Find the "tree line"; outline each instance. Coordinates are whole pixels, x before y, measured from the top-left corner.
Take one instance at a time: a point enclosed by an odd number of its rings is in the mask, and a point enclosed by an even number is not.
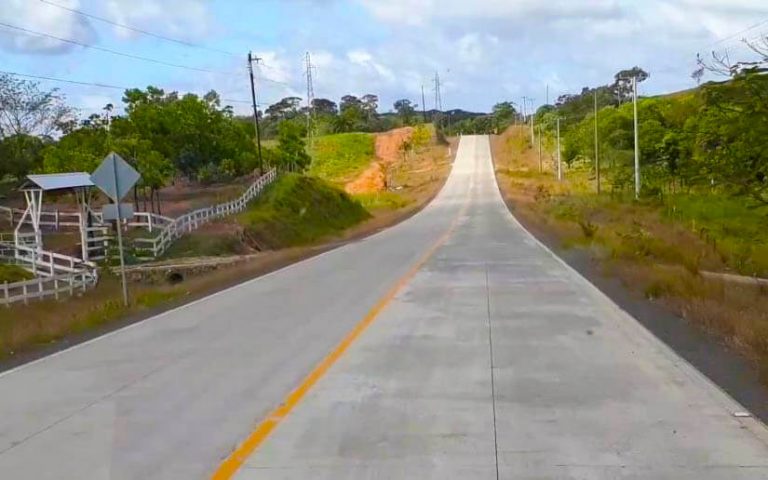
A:
[[[674,192],[703,190],[724,192],[743,197],[758,207],[768,206],[768,151],[765,147],[768,130],[768,57],[763,54],[763,61],[735,64],[720,70],[730,76],[726,81],[709,82],[691,90],[668,95],[640,98],[638,102],[639,147],[641,167],[642,191],[645,196],[661,196]],[[601,168],[607,173],[607,180],[614,192],[631,188],[634,171],[634,115],[632,97],[631,76],[641,82],[650,76],[646,71],[636,67],[616,74],[612,84],[583,89],[579,94],[561,96],[555,105],[545,105],[538,110],[533,121],[541,126],[550,140],[556,135],[556,121],[560,118],[563,161],[572,166],[580,164],[595,169],[596,145]],[[598,105],[597,122],[598,142],[595,146],[595,97]],[[717,68],[702,62],[702,68]],[[701,79],[701,69],[692,76]]]
[[[406,99],[395,101],[394,112],[379,113],[378,96],[371,94],[362,96],[344,95],[339,104],[327,99],[315,99],[309,112],[299,97],[287,97],[259,112],[262,138],[272,141],[258,149],[252,117],[236,116],[231,106],[225,105],[214,90],[203,95],[183,94],[150,86],[145,89],[131,89],[124,92],[122,113],[117,114],[113,104],[106,105],[102,111],[80,120],[57,89],[43,90],[38,83],[3,74],[0,78],[0,181],[10,178],[20,181],[29,173],[92,172],[110,151],[115,151],[135,166],[143,176],[134,196],[149,199],[152,210],[159,211],[158,190],[182,178],[202,183],[219,182],[254,173],[268,166],[302,172],[311,163],[305,140],[310,130],[313,135],[353,131],[381,131],[422,121],[416,105]]]

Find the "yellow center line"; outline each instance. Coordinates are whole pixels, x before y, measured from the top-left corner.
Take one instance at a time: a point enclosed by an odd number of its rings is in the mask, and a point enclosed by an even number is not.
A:
[[[244,463],[267,438],[276,427],[288,416],[307,393],[327,372],[334,363],[346,352],[351,345],[373,322],[384,309],[434,254],[448,239],[458,225],[461,218],[470,204],[466,202],[449,227],[411,268],[373,307],[357,325],[344,338],[311,372],[296,389],[291,392],[256,428],[219,466],[212,476],[212,480],[229,480],[234,476]]]

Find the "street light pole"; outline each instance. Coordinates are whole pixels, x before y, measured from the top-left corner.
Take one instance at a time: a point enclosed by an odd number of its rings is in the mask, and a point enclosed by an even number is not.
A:
[[[601,192],[600,173],[599,151],[598,128],[598,100],[597,89],[595,89],[594,96],[594,137],[595,145],[594,143],[595,159],[596,185],[596,189],[598,196]]]
[[[542,141],[541,124],[538,124],[538,146],[539,168],[539,173],[543,173],[542,149]]]
[[[637,76],[633,76],[632,80],[633,90],[634,114],[634,143],[635,183],[635,200],[639,199],[641,186],[640,167],[639,133],[638,122],[638,111],[637,102],[638,98],[637,85]]]
[[[560,117],[558,117],[556,122],[557,138],[557,177],[558,181],[562,181],[562,177],[561,154],[560,131]]]

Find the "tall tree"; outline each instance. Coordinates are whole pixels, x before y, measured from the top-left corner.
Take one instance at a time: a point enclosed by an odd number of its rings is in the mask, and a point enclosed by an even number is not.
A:
[[[620,103],[631,100],[633,95],[632,82],[632,78],[637,78],[637,82],[641,83],[649,78],[649,74],[641,68],[637,66],[635,67],[617,72],[614,77],[613,90]]]
[[[311,158],[306,152],[306,146],[302,136],[302,131],[298,125],[289,121],[282,121],[278,127],[278,154],[282,168],[294,171],[302,171],[309,167]]]
[[[65,123],[74,119],[74,111],[66,105],[64,97],[60,95],[57,89],[45,90],[41,89],[38,83],[20,79],[8,74],[0,74],[0,138],[15,135],[32,135],[49,136],[60,130]]]
[[[415,113],[415,106],[410,100],[406,99],[401,99],[396,101],[395,101],[393,106],[395,110],[402,119],[403,124],[410,125]]]
[[[315,98],[312,103],[313,109],[316,115],[324,115],[333,116],[338,113],[338,109],[336,103],[330,100],[323,98]]]

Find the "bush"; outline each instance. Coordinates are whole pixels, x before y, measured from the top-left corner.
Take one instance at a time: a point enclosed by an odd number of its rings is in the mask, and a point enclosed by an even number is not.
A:
[[[246,240],[258,249],[271,249],[308,244],[344,230],[366,219],[370,216],[360,203],[341,190],[319,178],[290,173],[282,176],[269,187],[260,198],[249,207],[239,218],[240,222],[244,227]]]

